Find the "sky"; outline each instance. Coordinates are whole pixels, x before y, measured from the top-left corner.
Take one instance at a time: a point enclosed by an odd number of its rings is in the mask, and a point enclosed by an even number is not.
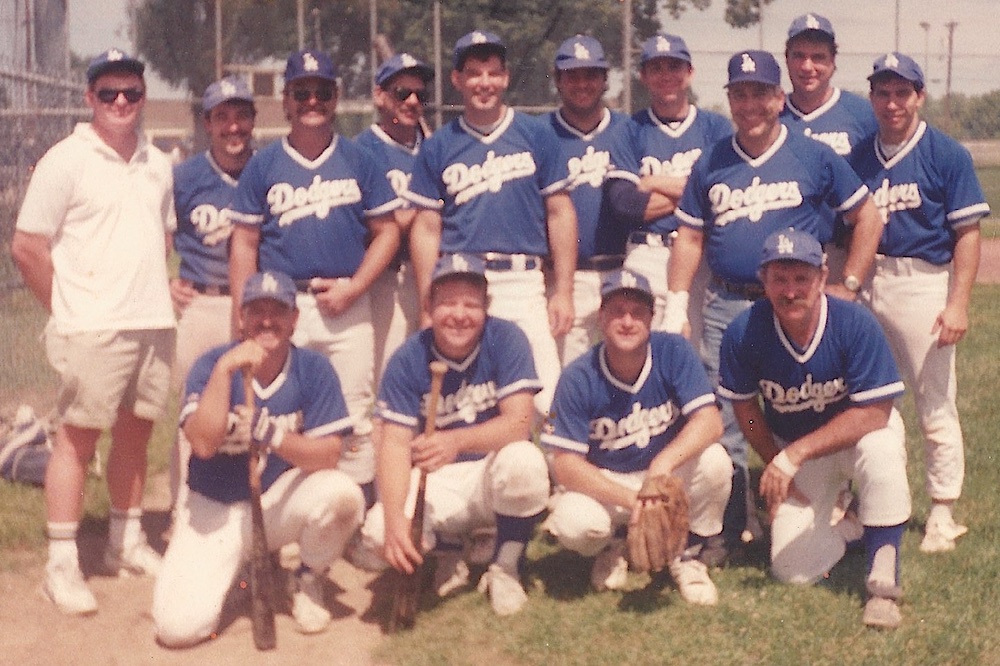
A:
[[[692,52],[696,71],[694,88],[702,105],[723,105],[727,60],[736,50],[759,47],[763,36],[763,47],[782,59],[788,25],[796,16],[813,10],[830,18],[836,31],[839,51],[835,85],[864,93],[867,89],[866,77],[876,56],[895,49],[895,15],[899,4],[899,50],[914,57],[925,68],[929,94],[934,97],[944,96],[946,86],[947,21],[955,21],[952,90],[957,93],[980,94],[1000,88],[1000,40],[996,39],[995,26],[1000,25],[1000,2],[996,0],[774,0],[766,7],[763,28],[733,29],[723,21],[724,0],[715,0],[708,11],[686,11],[678,21],[664,15],[663,30],[683,37]],[[89,57],[115,44],[130,49],[126,13],[128,0],[68,0],[70,19],[70,47],[76,53]],[[149,80],[151,97],[182,97],[185,92],[172,89],[154,76]],[[608,26],[607,30],[619,30],[620,26]],[[926,32],[920,22],[930,24]]]

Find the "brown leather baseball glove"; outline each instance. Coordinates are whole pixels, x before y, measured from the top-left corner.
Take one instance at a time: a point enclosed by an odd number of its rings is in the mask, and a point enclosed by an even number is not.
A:
[[[633,570],[639,572],[660,571],[683,552],[687,545],[689,526],[689,502],[681,480],[675,476],[659,475],[646,478],[638,494],[640,505],[637,513],[630,521],[627,538],[629,557]]]

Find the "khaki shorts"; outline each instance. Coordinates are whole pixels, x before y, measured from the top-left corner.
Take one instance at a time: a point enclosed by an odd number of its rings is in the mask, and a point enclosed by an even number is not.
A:
[[[62,383],[59,396],[58,409],[63,422],[82,428],[107,429],[115,423],[119,409],[128,409],[139,418],[154,421],[162,417],[168,400],[171,368],[175,349],[175,329],[85,331],[60,334],[50,326],[46,333],[46,348],[50,364],[59,373]]]

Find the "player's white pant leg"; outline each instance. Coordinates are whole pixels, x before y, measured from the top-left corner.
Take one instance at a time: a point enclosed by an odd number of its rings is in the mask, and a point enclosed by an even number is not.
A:
[[[536,410],[543,415],[548,413],[555,387],[561,372],[561,367],[556,343],[550,331],[542,270],[510,270],[502,271],[486,270],[490,300],[488,314],[515,322],[526,335],[532,350],[536,371],[543,387],[534,399]]]
[[[655,331],[664,330],[663,325],[665,302],[667,291],[667,271],[671,250],[670,246],[628,242],[626,249],[626,254],[623,268],[644,276],[649,282],[655,300],[654,315],[651,328]]]
[[[388,360],[408,336],[413,334],[419,328],[419,310],[414,276],[411,263],[405,262],[397,269],[392,265],[383,272],[370,287],[369,292],[372,308],[372,316],[375,350],[375,385],[378,385],[382,373]]]
[[[597,316],[601,301],[600,292],[601,281],[606,272],[592,270],[576,270],[574,276],[573,294],[574,308],[574,322],[571,329],[562,340],[556,342],[561,349],[562,367],[565,367],[577,358],[587,352],[599,337],[598,322]]]
[[[371,321],[371,307],[367,293],[360,296],[347,310],[337,317],[325,317],[318,310],[314,296],[300,293],[297,297],[299,320],[291,342],[298,346],[315,350],[329,358],[339,378],[347,408],[354,424],[354,435],[345,438],[343,453],[338,467],[359,484],[369,483],[374,477],[374,452],[370,438],[372,427],[370,415],[374,399],[373,377],[374,355],[374,339]]]
[[[898,412],[893,409],[887,426],[863,437],[854,449],[845,452],[854,455],[841,457],[846,470],[854,479],[858,494],[859,503],[858,514],[863,525],[881,527],[898,525],[909,519],[911,512],[911,497],[906,474],[906,463],[907,459],[904,424]]]
[[[688,320],[690,328],[690,335],[689,339],[697,352],[701,353],[700,347],[704,331],[704,304],[712,274],[711,270],[703,257],[699,264],[692,281],[689,292]]]
[[[837,458],[840,453],[803,463],[794,480],[797,488],[807,496],[810,504],[804,505],[793,499],[787,500],[778,507],[771,526],[771,557],[772,575],[781,582],[799,584],[813,584],[829,571],[843,556],[846,551],[845,539],[830,526],[832,511],[842,483],[849,477],[841,473],[842,464]]]
[[[594,557],[605,548],[613,537],[615,525],[613,515],[622,512],[616,507],[607,507],[596,500],[582,493],[569,491],[557,494],[553,499],[550,514],[543,523],[542,528],[558,540],[561,546],[586,557]]]
[[[364,513],[364,500],[360,487],[341,471],[326,469],[309,472],[296,468],[283,473],[262,496],[262,506],[265,526],[270,548],[274,550],[291,543],[299,543],[301,562],[316,571],[325,571],[333,561],[342,555],[344,548],[356,529],[362,524]]]
[[[530,441],[519,441],[508,444],[489,456],[484,473],[483,491],[487,494],[481,500],[491,512],[507,516],[520,517],[529,517],[537,515],[545,509],[549,497],[550,487],[547,463],[541,449]]]
[[[172,368],[171,383],[173,392],[183,400],[183,392],[187,376],[193,363],[208,350],[226,343],[230,340],[231,310],[231,296],[196,294],[189,305],[182,313],[178,321],[175,360]],[[186,486],[187,470],[191,448],[179,429],[170,460],[170,486],[172,505],[178,504],[180,494]]]
[[[927,475],[927,491],[931,498],[938,500],[954,500],[960,496],[964,479],[964,444],[957,406],[957,384],[955,366],[955,346],[937,347],[937,334],[931,334],[936,317],[945,308],[951,275],[950,266],[935,266],[916,258],[896,258],[879,256],[876,260],[876,270],[872,280],[870,299],[871,308],[883,326],[895,357],[908,387],[912,390],[924,440]]]
[[[675,470],[674,474],[683,480],[689,500],[689,530],[695,534],[706,537],[718,534],[722,531],[724,511],[731,491],[733,468],[731,458],[721,444],[713,443],[700,454]]]
[[[189,646],[207,638],[217,627],[225,597],[247,553],[249,530],[249,503],[222,504],[191,490],[179,506],[171,539],[153,590],[152,616],[158,641],[169,647]]]

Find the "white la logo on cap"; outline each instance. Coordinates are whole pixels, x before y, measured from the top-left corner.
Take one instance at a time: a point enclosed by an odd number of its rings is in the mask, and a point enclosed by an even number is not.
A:
[[[471,40],[471,44],[477,44],[485,43],[488,41],[486,37],[482,32],[477,31],[472,34]]]
[[[670,52],[671,48],[671,44],[669,40],[662,36],[658,36],[656,42],[656,50],[659,52]]]
[[[747,73],[752,72],[756,72],[756,65],[753,59],[746,53],[742,53],[741,71]]]
[[[790,254],[794,253],[794,244],[792,240],[782,233],[778,240],[777,249],[779,254]]]
[[[637,288],[638,284],[637,278],[631,273],[624,270],[621,274],[621,278],[620,283],[622,288]]]
[[[591,60],[592,56],[586,46],[579,42],[574,42],[574,58],[582,60]]]
[[[262,280],[262,291],[265,293],[276,293],[278,290],[278,283],[276,278],[271,273],[264,273]]]
[[[124,54],[116,49],[110,49],[107,54],[107,61],[119,61],[124,58]]]
[[[228,81],[222,81],[220,85],[220,89],[223,95],[232,95],[236,93],[236,87],[232,82]]]
[[[452,267],[455,272],[468,272],[470,268],[468,262],[465,258],[460,255],[454,255],[452,259]]]
[[[303,65],[305,71],[318,71],[319,67],[318,60],[310,53],[305,53],[303,56]]]
[[[409,68],[413,67],[417,65],[417,60],[409,54],[405,53],[400,56],[401,62],[403,68]]]
[[[884,67],[895,69],[899,67],[899,61],[897,57],[892,53],[888,53],[885,57],[884,62]]]
[[[805,23],[807,28],[810,29],[819,30],[821,26],[815,16],[811,14],[807,14]]]

